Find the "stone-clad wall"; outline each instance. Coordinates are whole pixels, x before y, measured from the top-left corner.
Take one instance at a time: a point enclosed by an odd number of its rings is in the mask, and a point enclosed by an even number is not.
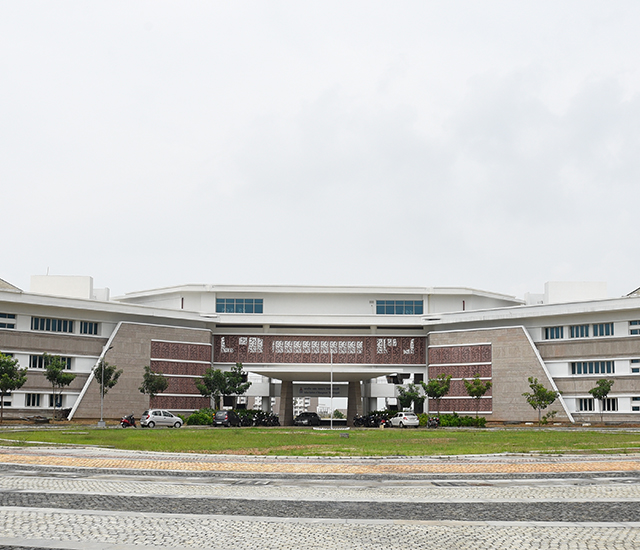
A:
[[[140,392],[145,366],[149,366],[161,373],[166,366],[168,375],[177,374],[176,370],[183,374],[201,375],[199,369],[203,371],[210,365],[211,349],[211,332],[207,330],[128,323],[122,323],[111,344],[114,348],[107,352],[106,361],[117,366],[123,373],[115,387],[104,397],[104,419],[118,419],[123,415],[133,412],[137,418],[150,406],[149,397]],[[93,380],[78,407],[75,418],[98,418],[100,414],[100,396],[99,385]],[[198,395],[186,399],[197,403],[192,406],[182,407],[185,397],[173,395],[165,395],[154,400],[154,406],[173,409],[188,408],[197,408],[208,405],[208,400]],[[182,360],[186,353],[187,358],[198,357],[199,359],[209,357],[208,364],[191,360]],[[159,360],[153,361],[152,346],[154,346]],[[168,402],[175,403],[181,402],[179,406],[174,406]],[[170,377],[170,384],[174,384],[174,379]],[[159,350],[170,350],[167,354]],[[193,380],[187,378],[181,380]]]
[[[493,329],[460,331],[432,332],[429,336],[429,354],[432,346],[463,346],[486,345],[491,347],[492,405],[492,413],[486,417],[492,421],[537,421],[537,412],[529,406],[522,394],[530,390],[527,377],[534,376],[548,388],[552,387],[550,382],[531,342],[527,336],[523,327],[509,327]],[[568,420],[563,408],[557,400],[549,409],[558,411],[557,419]],[[432,376],[431,366],[428,375]]]

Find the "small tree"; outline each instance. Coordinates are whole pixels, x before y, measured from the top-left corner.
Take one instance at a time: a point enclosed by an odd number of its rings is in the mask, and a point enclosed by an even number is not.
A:
[[[76,378],[75,374],[65,371],[67,364],[59,355],[50,355],[46,353],[43,356],[43,360],[45,372],[45,378],[52,384],[53,404],[53,417],[56,418],[57,397],[59,397],[61,402],[62,390],[63,388],[70,385],[72,381]],[[58,396],[56,396],[56,389],[58,389]]]
[[[523,395],[531,406],[538,411],[538,424],[542,425],[541,411],[553,403],[559,395],[559,393],[555,391],[546,389],[545,386],[538,382],[538,378],[530,377],[528,379],[529,385],[532,391],[523,393]]]
[[[19,389],[26,381],[26,376],[27,370],[19,368],[18,361],[10,356],[0,353],[0,423],[3,423],[4,400],[5,396],[9,395],[12,391]]]
[[[251,382],[246,381],[247,374],[243,370],[243,366],[241,363],[237,363],[230,370],[223,373],[226,381],[226,384],[223,393],[224,396],[232,395],[236,396],[244,394],[251,385]],[[235,397],[234,398],[234,409],[235,407]]]
[[[396,386],[398,394],[397,399],[403,409],[410,408],[413,402],[418,407],[423,404],[426,398],[426,395],[420,393],[420,387],[413,383],[406,385],[398,385]]]
[[[435,398],[438,418],[440,415],[440,406],[441,398],[447,394],[450,389],[451,375],[440,374],[438,377],[429,379],[430,380],[426,383],[422,381],[420,383],[422,386],[426,395],[431,399]]]
[[[226,379],[223,372],[219,369],[215,369],[209,367],[201,379],[195,382],[196,387],[202,395],[210,398],[210,405],[217,411],[220,407],[220,396],[226,393]]]
[[[474,398],[476,403],[476,419],[478,416],[480,402],[480,399],[485,395],[492,386],[492,382],[488,381],[484,383],[479,379],[479,374],[476,374],[474,378],[470,381],[463,379],[463,381],[466,390],[469,396]]]
[[[166,377],[160,373],[158,373],[151,371],[149,366],[144,366],[143,384],[138,388],[141,393],[149,395],[150,399],[163,392],[168,388],[168,381]]]
[[[94,377],[100,387],[102,396],[106,395],[109,389],[113,388],[117,383],[123,371],[122,369],[117,370],[117,366],[110,364],[102,359],[93,369]]]
[[[339,409],[335,409],[333,412],[333,418],[336,419],[344,419],[345,417],[345,416]]]
[[[600,400],[600,408],[601,424],[603,421],[604,403],[614,383],[614,380],[606,379],[601,379],[596,382],[596,386],[588,391],[596,399]]]

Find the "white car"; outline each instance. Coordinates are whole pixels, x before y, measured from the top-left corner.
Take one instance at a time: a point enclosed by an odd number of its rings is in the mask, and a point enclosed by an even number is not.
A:
[[[391,423],[393,427],[405,428],[409,426],[413,427],[418,428],[419,424],[419,420],[417,416],[414,412],[400,412],[391,418]]]
[[[148,410],[143,413],[140,423],[142,427],[154,428],[156,426],[165,426],[177,428],[181,427],[183,423],[182,419],[166,410],[159,410]]]

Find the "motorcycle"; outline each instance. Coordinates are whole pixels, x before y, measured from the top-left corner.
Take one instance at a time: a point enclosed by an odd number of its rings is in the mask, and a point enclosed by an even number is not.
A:
[[[135,428],[137,427],[136,423],[133,412],[132,414],[122,417],[120,424],[122,428],[132,427]]]
[[[429,417],[428,420],[427,424],[427,428],[438,428],[440,424],[440,421],[438,417]]]

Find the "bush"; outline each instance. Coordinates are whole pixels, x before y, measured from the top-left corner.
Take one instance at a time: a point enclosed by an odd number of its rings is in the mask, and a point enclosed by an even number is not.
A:
[[[201,409],[194,412],[187,418],[185,423],[188,425],[212,425],[214,420],[214,412],[210,409]]]
[[[485,427],[486,423],[486,418],[482,417],[460,416],[455,412],[452,414],[446,414],[440,415],[440,427]]]

